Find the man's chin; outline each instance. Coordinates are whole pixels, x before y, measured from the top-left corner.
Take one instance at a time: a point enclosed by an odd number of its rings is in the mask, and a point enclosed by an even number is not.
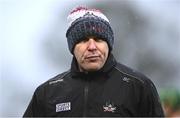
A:
[[[88,66],[84,68],[86,71],[99,71],[97,70],[101,69],[99,65],[93,64],[89,64]]]

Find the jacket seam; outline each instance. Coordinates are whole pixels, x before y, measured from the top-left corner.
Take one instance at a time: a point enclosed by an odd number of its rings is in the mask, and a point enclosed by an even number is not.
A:
[[[132,75],[125,72],[121,70],[115,66],[115,69],[119,71],[120,73],[130,76],[143,83],[144,85],[144,81],[135,76]]]
[[[58,82],[64,81],[61,79],[63,78],[68,74],[70,73],[70,70],[69,70],[67,71],[63,74],[57,79],[49,82],[49,85],[54,84]]]

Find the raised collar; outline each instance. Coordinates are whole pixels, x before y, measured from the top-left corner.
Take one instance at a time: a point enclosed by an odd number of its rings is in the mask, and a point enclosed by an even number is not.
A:
[[[110,53],[105,64],[104,65],[100,70],[93,72],[86,73],[84,72],[80,72],[78,67],[77,60],[76,61],[75,57],[73,57],[71,65],[71,68],[72,76],[91,76],[92,74],[92,76],[96,75],[94,76],[104,74],[108,74],[108,73],[116,64],[117,63],[113,55],[113,54]]]

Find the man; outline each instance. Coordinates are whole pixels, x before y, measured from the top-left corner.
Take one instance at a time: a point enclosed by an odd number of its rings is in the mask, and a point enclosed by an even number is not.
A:
[[[78,7],[70,13],[68,17],[69,23],[69,27],[66,34],[67,39],[68,43],[69,49],[73,56],[73,58],[70,70],[59,75],[49,80],[37,88],[29,105],[25,113],[24,112],[24,117],[29,116],[34,116],[38,117],[43,116],[49,116],[65,117],[72,116],[77,117],[91,117],[95,116],[97,117],[130,116],[164,116],[163,112],[157,91],[153,83],[145,76],[117,62],[116,61],[111,52],[113,48],[113,44],[114,40],[113,32],[111,27],[109,21],[105,15],[98,10],[94,9],[90,9],[82,7]]]

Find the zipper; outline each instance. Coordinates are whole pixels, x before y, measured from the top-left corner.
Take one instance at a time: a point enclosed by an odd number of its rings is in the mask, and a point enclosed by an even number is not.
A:
[[[84,89],[84,108],[83,117],[86,117],[87,115],[87,108],[88,94],[89,89],[88,86],[88,81],[86,81]]]

